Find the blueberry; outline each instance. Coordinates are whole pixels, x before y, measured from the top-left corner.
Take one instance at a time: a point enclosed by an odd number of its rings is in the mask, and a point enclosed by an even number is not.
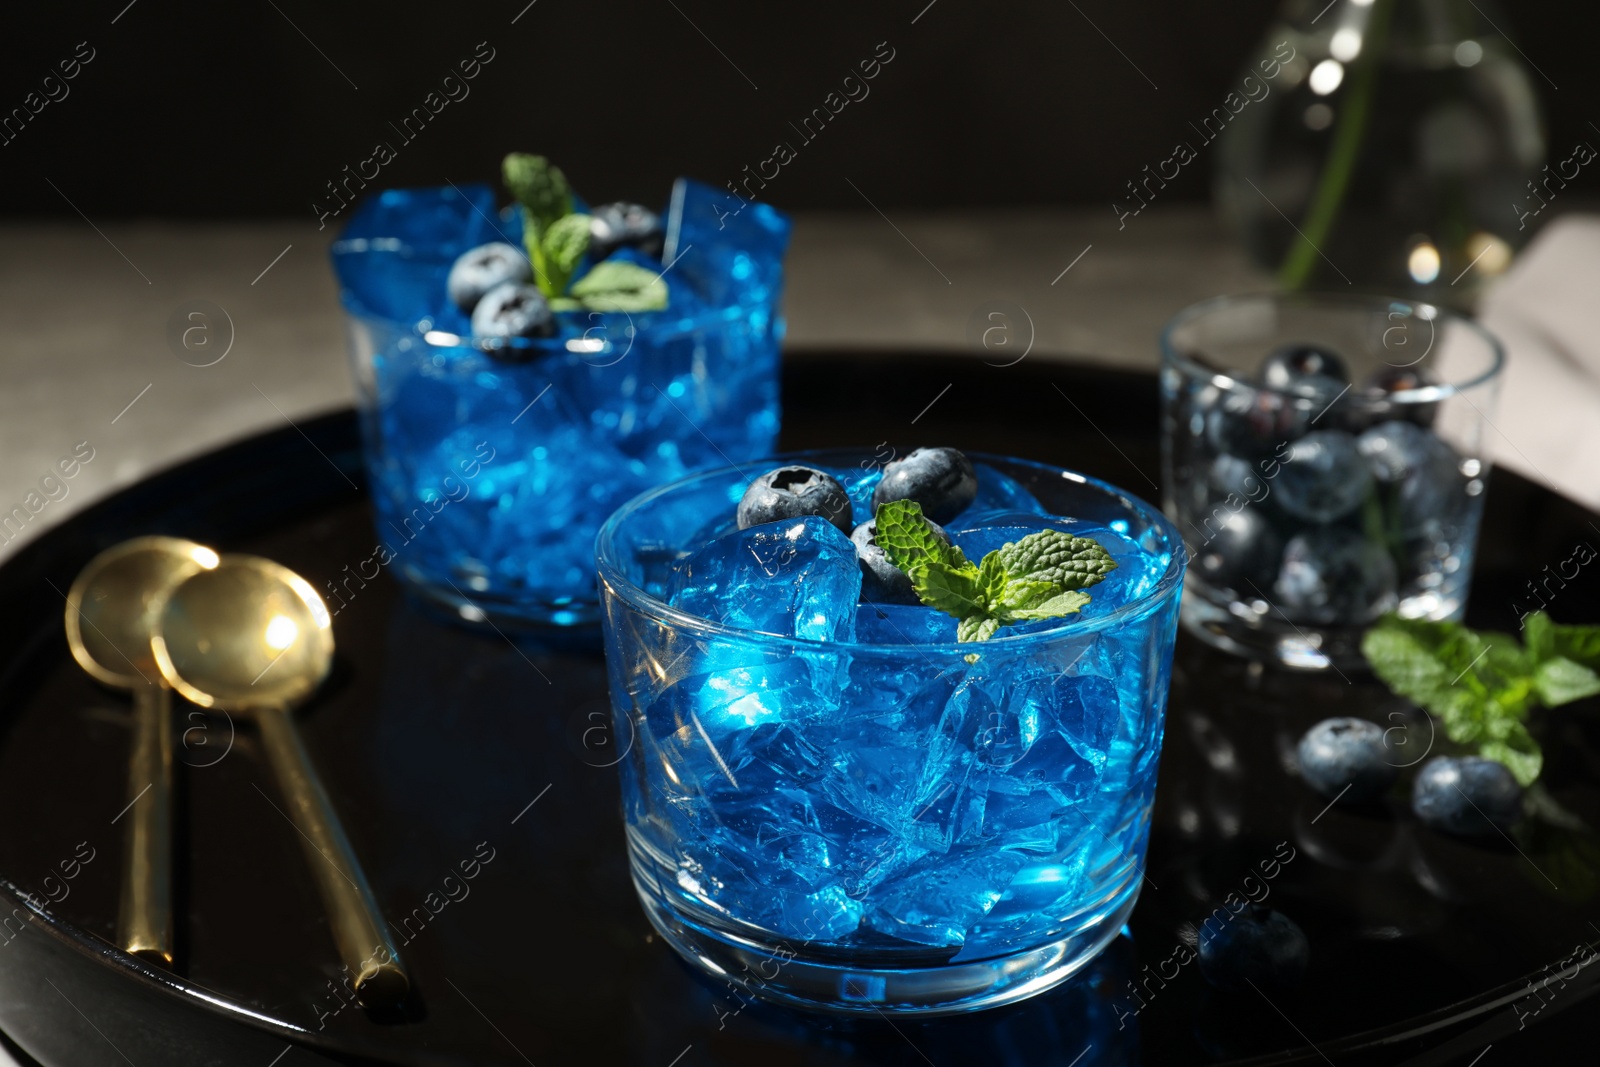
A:
[[[1309,529],[1289,539],[1275,587],[1282,610],[1297,621],[1352,624],[1366,623],[1394,605],[1396,592],[1397,574],[1394,562],[1381,544],[1367,540],[1360,532],[1336,527]]]
[[[896,500],[909,499],[919,503],[925,516],[933,522],[947,522],[955,518],[971,504],[977,495],[977,477],[972,464],[964,454],[954,448],[918,448],[902,458],[888,464],[873,497],[874,508]]]
[[[1521,816],[1522,790],[1509,770],[1499,762],[1479,757],[1455,758],[1438,755],[1423,764],[1414,783],[1412,801],[1413,811],[1423,823],[1437,830],[1462,836],[1489,836],[1510,830]]]
[[[1245,597],[1267,590],[1276,576],[1284,548],[1282,537],[1258,507],[1249,506],[1233,511],[1221,505],[1209,515],[1200,518],[1195,528],[1206,540],[1195,545],[1191,567],[1214,589],[1231,591]]]
[[[1242,499],[1261,500],[1271,493],[1267,482],[1249,461],[1223,452],[1214,458],[1208,471],[1207,481],[1211,489],[1225,497],[1230,494]]]
[[[534,286],[512,282],[506,282],[484,294],[473,311],[471,321],[473,335],[484,338],[546,337],[555,334],[554,316],[542,292]]]
[[[821,470],[797,465],[771,470],[756,478],[746,490],[737,507],[736,520],[740,530],[765,523],[811,515],[820,516],[848,535],[851,531],[851,504],[847,491],[837,479]]]
[[[484,295],[493,289],[506,283],[525,283],[531,278],[531,265],[526,255],[515,246],[501,242],[494,242],[476,247],[458,257],[450,269],[447,281],[448,297],[464,312],[470,314]]]
[[[1350,382],[1349,374],[1343,362],[1337,354],[1321,346],[1303,343],[1291,343],[1280,346],[1266,357],[1258,372],[1259,380],[1268,387],[1292,392],[1337,394]]]
[[[603,258],[620,247],[633,247],[653,257],[660,257],[664,243],[664,232],[659,215],[640,205],[627,202],[616,202],[595,207],[591,212],[590,235],[590,252],[595,259]]]
[[[1253,984],[1260,991],[1292,989],[1300,984],[1308,968],[1310,955],[1307,938],[1298,925],[1279,912],[1252,903],[1234,916],[1225,907],[1219,908],[1200,925],[1198,958],[1202,975],[1213,987],[1226,991],[1248,991]]]
[[[1340,798],[1351,803],[1363,803],[1377,799],[1392,785],[1398,774],[1398,767],[1390,762],[1384,729],[1375,723],[1357,718],[1342,717],[1323,720],[1306,733],[1298,744],[1298,759],[1302,776],[1318,792],[1331,799]]]
[[[1314,431],[1294,442],[1292,453],[1279,472],[1275,486],[1278,505],[1290,515],[1313,522],[1329,522],[1350,513],[1362,504],[1371,490],[1372,478],[1352,435],[1336,430]]]
[[[1460,459],[1451,447],[1433,433],[1410,422],[1390,420],[1363,432],[1356,444],[1374,478],[1389,489],[1399,531],[1405,537],[1434,532],[1439,527],[1455,518],[1466,500],[1465,479],[1460,470]]]
[[[1215,450],[1250,459],[1260,459],[1283,449],[1286,444],[1304,433],[1316,411],[1306,411],[1291,398],[1277,393],[1245,386],[1222,392],[1208,405],[1209,394],[1196,398],[1205,408],[1205,436]]]
[[[908,575],[889,561],[884,551],[876,542],[877,525],[875,518],[856,527],[850,538],[856,546],[861,565],[863,581],[862,599],[869,602],[914,605],[921,603]],[[949,544],[949,536],[936,524],[930,523],[938,537],[945,543]]]

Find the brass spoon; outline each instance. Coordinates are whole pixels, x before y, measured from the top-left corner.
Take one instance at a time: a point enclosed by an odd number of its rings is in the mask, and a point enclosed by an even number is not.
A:
[[[341,958],[353,975],[357,999],[367,1008],[392,1004],[403,998],[410,984],[358,861],[294,725],[290,709],[310,696],[330,670],[334,645],[329,612],[316,590],[298,574],[270,560],[246,555],[224,555],[214,569],[195,574],[170,590],[159,605],[151,643],[161,675],[192,703],[253,717],[321,893]]]
[[[127,540],[97,555],[78,575],[67,597],[65,628],[72,654],[87,673],[106,685],[133,692],[133,741],[129,762],[127,822],[117,926],[119,940],[125,952],[168,967],[173,959],[171,882],[173,757],[170,690],[159,672],[151,650],[152,606],[159,595],[191,574],[216,565],[219,556],[207,547],[178,538],[151,536]]]

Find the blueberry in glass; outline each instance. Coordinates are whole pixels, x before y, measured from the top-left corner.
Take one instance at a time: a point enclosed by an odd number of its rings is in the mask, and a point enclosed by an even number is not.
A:
[[[1435,384],[1432,376],[1414,367],[1381,366],[1365,376],[1357,386],[1357,391],[1366,404],[1358,409],[1348,407],[1346,422],[1357,433],[1379,422],[1394,419],[1409,421],[1423,427],[1431,427],[1436,419],[1439,406],[1438,402],[1399,402],[1386,399],[1399,394],[1413,392]]]
[[[1314,523],[1330,522],[1349,514],[1361,506],[1371,492],[1372,478],[1354,437],[1341,431],[1320,429],[1293,441],[1293,451],[1275,481],[1275,495],[1278,506],[1292,516]]]
[[[755,478],[740,500],[735,514],[739,529],[809,515],[820,516],[848,535],[851,531],[851,502],[845,487],[832,475],[811,467],[797,465],[774,469]]]
[[[914,500],[920,505],[925,516],[934,522],[948,522],[962,513],[977,497],[978,481],[972,464],[964,454],[954,448],[917,448],[905,456],[887,464],[873,497],[874,506],[900,500]]]
[[[1260,507],[1245,507],[1230,513],[1225,507],[1200,519],[1199,533],[1204,536],[1190,542],[1194,553],[1190,566],[1214,588],[1231,591],[1239,595],[1254,597],[1268,593],[1277,576],[1284,551],[1284,538]]]
[[[621,247],[633,247],[650,256],[660,256],[665,235],[660,216],[641,205],[628,202],[616,202],[595,207],[590,214],[590,254],[603,258]]]
[[[1412,798],[1413,811],[1424,824],[1443,832],[1466,837],[1494,836],[1509,831],[1522,817],[1522,789],[1508,768],[1496,761],[1474,756],[1460,757],[1437,756],[1423,764],[1414,782]]]
[[[447,291],[450,300],[463,312],[470,314],[486,293],[507,283],[526,283],[531,277],[531,264],[525,251],[512,245],[498,241],[481,245],[461,255],[452,265],[447,278]]]
[[[1215,449],[1249,459],[1258,459],[1282,452],[1289,443],[1303,434],[1315,412],[1306,410],[1306,403],[1280,393],[1243,386],[1227,393],[1215,389],[1199,398],[1199,404],[1205,412],[1206,441]]]
[[[1373,801],[1385,793],[1398,776],[1398,765],[1393,763],[1383,728],[1367,720],[1341,716],[1321,721],[1303,736],[1297,747],[1298,763],[1303,779],[1323,796],[1357,804]]]
[[[1265,358],[1258,372],[1259,381],[1270,388],[1308,396],[1320,397],[1330,401],[1347,387],[1350,380],[1348,371],[1340,357],[1327,348],[1308,343],[1293,343],[1278,347]]]
[[[471,318],[473,334],[481,338],[526,338],[551,336],[557,331],[554,316],[543,293],[537,287],[508,280],[484,293],[473,308]]]
[[[1459,514],[1465,500],[1464,487],[1466,480],[1460,472],[1460,459],[1451,447],[1429,430],[1407,421],[1388,421],[1369,429],[1357,439],[1357,447],[1375,479],[1392,494],[1391,506],[1396,527],[1403,537],[1438,533]]]
[[[1397,575],[1395,564],[1382,543],[1369,540],[1361,531],[1338,527],[1313,527],[1293,536],[1286,545],[1275,589],[1283,608],[1293,617],[1318,623],[1369,622],[1394,604]]]

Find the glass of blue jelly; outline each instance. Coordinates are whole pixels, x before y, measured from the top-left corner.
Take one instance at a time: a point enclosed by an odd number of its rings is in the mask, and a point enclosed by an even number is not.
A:
[[[607,520],[597,541],[607,655],[632,873],[648,918],[686,960],[749,994],[797,1006],[847,1013],[951,1013],[1008,1003],[1051,987],[1089,962],[1123,928],[1141,888],[1185,561],[1182,539],[1159,510],[1104,482],[1033,462],[974,454],[979,498],[944,529],[972,560],[1038,529],[1058,529],[1097,539],[1118,563],[1080,614],[1001,629],[987,642],[957,643],[955,619],[925,605],[862,603],[860,566],[848,536],[815,516],[737,530],[733,508],[752,478],[780,461],[820,467],[848,487],[857,524],[867,519],[881,469],[869,453],[823,452],[701,473],[639,495]]]
[[[767,205],[749,204],[731,214],[726,194],[684,178],[674,187],[661,262],[628,250],[620,254],[658,272],[670,291],[667,309],[647,312],[558,311],[555,337],[480,341],[446,295],[446,277],[457,256],[491,240],[521,245],[520,216],[498,211],[488,186],[384,191],[362,203],[331,250],[345,308],[378,543],[370,566],[389,570],[411,591],[470,622],[499,626],[582,625],[599,617],[592,544],[604,518],[640,491],[713,463],[739,462],[771,451],[779,425],[779,347],[784,328],[780,305],[789,220]]]

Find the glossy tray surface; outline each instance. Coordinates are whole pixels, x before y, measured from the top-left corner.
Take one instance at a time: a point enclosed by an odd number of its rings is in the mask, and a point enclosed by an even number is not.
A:
[[[379,1062],[401,1064],[832,1064],[1336,1062],[1392,1062],[1459,1044],[1465,1059],[1492,1041],[1511,1047],[1592,994],[1599,969],[1580,968],[1530,1001],[1525,989],[1600,939],[1600,834],[1540,821],[1514,842],[1467,845],[1417,826],[1397,789],[1383,813],[1328,806],[1291,772],[1293,743],[1313,721],[1340,713],[1405,724],[1420,755],[1429,729],[1366,678],[1262,671],[1180,637],[1145,888],[1129,929],[1089,972],[1067,986],[1014,1007],[950,1020],[840,1022],[790,1014],[693,975],[649,929],[628,877],[614,766],[631,739],[613,736],[597,639],[581,633],[543,642],[466,629],[412,606],[373,559],[375,542],[362,482],[355,416],[340,413],[245,441],[158,476],[78,515],[0,566],[0,814],[0,902],[9,913],[0,942],[0,1027],[47,1067],[82,1064]],[[178,964],[166,975],[112,949],[128,737],[126,699],[95,684],[72,663],[61,629],[62,597],[78,568],[105,545],[141,533],[167,533],[276,558],[328,591],[338,649],[333,676],[300,714],[303,732],[412,973],[417,996],[406,1011],[374,1018],[339,995],[337,957],[297,838],[249,726],[179,708]],[[1074,467],[1157,501],[1157,395],[1153,377],[1031,361],[999,369],[968,358],[840,352],[794,359],[786,368],[784,448],[948,444]],[[1600,518],[1505,471],[1493,475],[1469,622],[1512,631],[1526,582],[1600,538]],[[1302,924],[1313,948],[1307,985],[1295,996],[1215,995],[1186,957],[1185,936],[1230,894],[1263,897]],[[1600,719],[1591,700],[1539,718],[1551,795],[1589,826],[1600,826]],[[1600,621],[1600,580],[1584,571],[1550,605],[1559,621]]]

